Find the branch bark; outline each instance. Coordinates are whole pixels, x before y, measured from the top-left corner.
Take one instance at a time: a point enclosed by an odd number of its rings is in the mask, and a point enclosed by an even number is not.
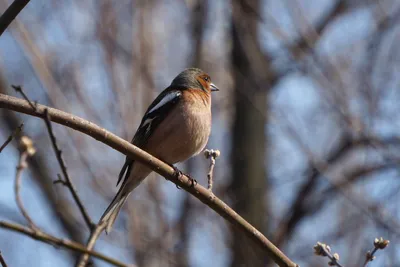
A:
[[[294,267],[298,265],[293,262],[259,231],[238,214],[225,203],[208,190],[200,185],[192,183],[192,179],[184,175],[177,177],[173,168],[165,163],[133,145],[129,142],[96,125],[93,123],[68,113],[41,105],[36,105],[36,111],[29,106],[28,102],[24,100],[2,94],[0,94],[0,108],[8,109],[34,116],[43,118],[46,107],[52,121],[66,126],[86,134],[124,154],[146,165],[154,171],[185,190],[197,198],[216,212],[244,233],[260,247],[270,257],[280,266]]]

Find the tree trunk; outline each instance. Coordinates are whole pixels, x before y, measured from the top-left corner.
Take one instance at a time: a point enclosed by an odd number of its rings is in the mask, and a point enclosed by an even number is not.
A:
[[[266,199],[268,188],[266,173],[266,165],[267,161],[266,150],[267,97],[268,93],[267,77],[270,68],[269,63],[259,46],[258,33],[258,23],[259,17],[256,13],[259,9],[259,0],[250,0],[238,1],[232,0],[232,38],[233,42],[232,59],[234,82],[234,89],[233,93],[235,108],[232,133],[232,148],[231,161],[233,173],[230,188],[232,203],[236,211],[261,231],[265,233],[267,229],[266,219],[268,214]],[[231,267],[248,266],[265,266],[266,262],[265,254],[241,233],[233,229],[232,252],[233,257]]]

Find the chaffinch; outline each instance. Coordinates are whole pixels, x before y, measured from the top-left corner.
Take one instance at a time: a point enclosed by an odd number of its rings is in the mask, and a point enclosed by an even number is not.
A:
[[[190,68],[181,72],[163,92],[151,103],[142,119],[131,143],[171,165],[185,160],[200,153],[204,148],[207,143],[211,130],[211,91],[220,91],[211,81],[210,76],[201,70],[196,68]],[[117,186],[122,180],[122,184],[117,194],[102,216],[99,223],[107,223],[106,232],[109,232],[119,212],[129,195],[152,171],[146,166],[127,157],[118,178]]]

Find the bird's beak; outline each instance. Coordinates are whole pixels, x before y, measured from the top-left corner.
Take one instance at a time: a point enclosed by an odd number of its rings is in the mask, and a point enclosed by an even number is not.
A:
[[[219,88],[213,83],[210,84],[211,91],[219,91]]]

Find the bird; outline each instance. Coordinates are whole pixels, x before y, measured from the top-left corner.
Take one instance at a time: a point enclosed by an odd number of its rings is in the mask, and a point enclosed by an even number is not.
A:
[[[200,153],[205,147],[208,141],[211,131],[211,93],[220,89],[211,81],[210,76],[202,70],[198,68],[187,68],[177,75],[169,86],[159,94],[147,109],[133,138],[131,143],[172,166],[176,169],[173,164],[187,160],[187,159]],[[117,186],[122,182],[121,186],[114,198],[103,214],[99,221],[99,225],[105,225],[107,234],[109,233],[122,207],[130,194],[152,171],[152,170],[143,164],[128,157],[127,156],[125,162],[119,174]]]

